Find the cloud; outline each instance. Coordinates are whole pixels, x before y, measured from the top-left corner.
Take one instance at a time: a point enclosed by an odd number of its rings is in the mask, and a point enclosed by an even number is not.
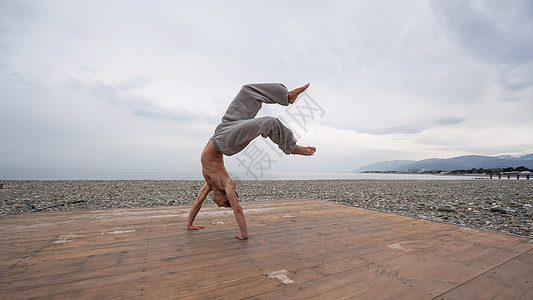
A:
[[[24,32],[30,25],[32,19],[36,18],[38,14],[32,5],[28,4],[23,1],[0,1],[0,35],[16,34],[20,34]]]
[[[431,6],[434,14],[440,22],[445,32],[460,48],[472,57],[486,63],[500,67],[497,77],[495,81],[501,89],[512,92],[529,88],[533,85],[533,30],[533,1],[462,1],[458,0],[440,1],[431,1]]]
[[[38,91],[43,91],[46,89],[40,84],[39,84],[37,80],[30,80],[18,72],[12,72],[11,74],[12,78],[20,84],[27,87],[27,90],[31,92]]]
[[[434,13],[448,35],[463,49],[472,56],[484,61],[495,64],[513,64],[533,60],[533,11],[533,2],[529,1],[463,1],[459,0],[443,1],[433,0],[431,4]]]
[[[399,134],[412,135],[417,134],[429,129],[436,128],[443,126],[456,125],[464,122],[468,120],[468,119],[461,117],[444,117],[436,119],[431,122],[424,123],[421,119],[412,124],[407,121],[406,120],[404,125],[385,127],[379,127],[375,128],[371,127],[359,127],[354,130],[360,133],[364,133],[374,135],[384,135]],[[430,124],[436,125],[432,127]]]
[[[198,154],[242,84],[253,82],[281,82],[291,89],[310,81],[309,93],[327,113],[310,124],[329,127],[318,134],[311,129],[302,134],[301,142],[315,145],[321,149],[311,164],[304,167],[325,170],[334,166],[339,170],[349,161],[368,164],[365,160],[410,159],[471,153],[485,154],[506,149],[530,148],[532,121],[528,114],[533,110],[533,43],[532,2],[520,1],[401,1],[335,1],[326,5],[319,2],[194,2],[162,0],[155,6],[143,1],[88,2],[0,0],[0,100],[6,109],[0,112],[0,124],[11,132],[4,142],[11,150],[4,150],[4,161],[17,155],[24,164],[45,163],[54,152],[57,157],[49,164],[62,163],[66,151],[74,156],[67,164],[76,165],[78,152],[85,153],[81,163],[89,157],[111,163],[128,153],[130,159],[122,165],[134,166],[136,161],[163,166],[175,160],[176,152],[180,153],[179,169],[197,161]],[[274,107],[261,112],[285,117],[287,107]],[[290,159],[293,168],[298,168],[299,159]],[[161,156],[158,148],[169,152]],[[42,142],[50,146],[43,150]]]
[[[382,128],[360,128],[356,129],[357,132],[370,134],[375,135],[401,134],[416,134],[421,132],[428,128],[427,126],[419,125],[401,125],[403,126],[398,126]]]
[[[183,122],[206,119],[206,117],[185,111],[180,111],[156,104],[154,100],[142,96],[137,92],[149,85],[153,81],[149,78],[137,77],[133,77],[119,82],[105,83],[101,81],[93,80],[85,80],[89,83],[84,83],[74,77],[70,77],[64,85],[68,88],[77,91],[85,92],[94,98],[99,100],[106,104],[111,104],[115,106],[125,108],[129,113],[137,116],[161,120],[165,119]]]
[[[440,125],[453,125],[465,122],[467,120],[466,118],[456,117],[447,117],[443,118],[437,119],[434,121],[435,124]]]
[[[526,63],[519,65],[514,65],[502,67],[499,72],[497,79],[494,81],[503,89],[509,91],[518,91],[527,89],[533,86],[533,63]]]
[[[375,128],[369,127],[359,127],[354,130],[360,133],[364,133],[374,135],[382,135],[401,134],[410,135],[417,134],[429,129],[442,126],[454,125],[462,123],[468,120],[466,118],[458,117],[442,117],[444,118],[439,118],[432,121],[427,124],[420,124],[421,121],[418,121],[418,123],[408,124],[410,122],[406,122],[406,124],[398,126],[382,127]],[[430,126],[429,123],[436,125],[437,126]]]

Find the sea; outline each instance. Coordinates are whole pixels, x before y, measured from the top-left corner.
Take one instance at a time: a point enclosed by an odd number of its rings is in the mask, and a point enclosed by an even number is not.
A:
[[[200,170],[132,170],[116,169],[85,169],[63,168],[20,168],[0,167],[0,180],[109,180],[204,180]],[[243,172],[228,173],[235,180],[465,180],[486,179],[489,177],[483,175],[469,176],[438,175],[426,174],[397,174],[375,173],[362,173],[342,172],[336,173],[314,172],[265,172],[259,175],[255,174],[247,174]]]

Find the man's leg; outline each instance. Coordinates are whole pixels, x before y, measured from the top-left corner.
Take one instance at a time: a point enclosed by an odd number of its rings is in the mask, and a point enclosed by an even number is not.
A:
[[[296,149],[296,140],[291,130],[284,125],[279,119],[272,117],[262,117],[253,119],[234,122],[229,126],[221,128],[221,135],[224,136],[224,143],[217,143],[220,145],[222,144],[226,147],[218,150],[224,154],[230,156],[240,152],[254,139],[260,135],[264,137],[269,137],[285,154],[290,154]]]
[[[249,119],[253,119],[261,108],[263,103],[272,104],[279,104],[285,106],[289,106],[289,95],[287,89],[283,84],[275,83],[267,83],[265,84],[248,84],[243,86],[240,91],[230,105],[222,119],[222,123]]]
[[[232,155],[241,151],[255,138],[260,134],[264,137],[270,137],[273,142],[277,144],[284,153],[288,154],[311,155],[317,150],[313,147],[304,147],[296,145],[296,140],[292,132],[277,119],[272,117],[258,118],[259,121],[251,122],[261,107],[263,103],[275,103],[286,106],[294,102],[299,95],[308,88],[309,84],[303,86],[288,92],[285,86],[281,84],[250,84],[244,86],[230,105],[224,116],[220,125],[216,128],[214,136],[211,139],[217,150],[226,155]]]

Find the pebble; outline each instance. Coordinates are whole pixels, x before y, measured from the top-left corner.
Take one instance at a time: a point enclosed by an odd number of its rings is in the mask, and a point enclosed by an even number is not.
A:
[[[456,207],[449,204],[446,204],[442,206],[437,210],[441,211],[452,212],[456,210],[457,209]]]
[[[495,206],[490,208],[491,212],[506,214],[507,212],[507,210],[498,206]]]
[[[533,200],[533,182],[524,180],[363,180],[329,180],[243,181],[237,180],[236,184],[240,202],[281,199],[309,198],[335,202],[351,206],[415,217],[427,220],[434,220],[467,226],[472,228],[506,232],[526,236],[532,236]],[[0,190],[0,216],[15,213],[35,212],[35,208],[47,211],[99,210],[104,209],[186,205],[192,205],[204,181],[173,181],[169,180],[153,181],[146,180],[130,181],[10,181],[3,180],[4,188]],[[205,203],[213,203],[210,195]]]

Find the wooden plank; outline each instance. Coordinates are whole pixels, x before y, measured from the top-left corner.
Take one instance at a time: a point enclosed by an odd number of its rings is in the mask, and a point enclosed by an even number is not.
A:
[[[328,262],[326,258],[322,263],[311,267],[307,266],[299,270],[294,270],[293,280],[299,284],[298,289],[289,286],[284,290],[275,292],[271,294],[263,294],[262,297],[272,299],[288,296],[292,296],[291,291],[300,297],[310,297],[324,293],[324,296],[335,294],[335,297],[351,295],[352,289],[351,284],[355,281],[361,284],[370,278],[375,283],[380,282],[386,287],[396,286],[389,297],[428,297],[430,293],[435,294],[462,282],[460,277],[469,278],[484,271],[476,267],[476,258],[470,262],[470,266],[465,266],[464,261],[458,260],[454,261],[445,255],[450,253],[461,252],[467,248],[455,248],[451,252],[448,244],[436,249],[430,249],[430,251],[418,251],[408,244],[405,247],[412,250],[408,252],[391,249],[391,251],[406,252],[395,256],[383,250],[361,255],[357,254],[352,257]],[[324,280],[328,282],[339,274],[343,280],[335,279],[333,284],[323,284]],[[502,253],[496,247],[493,256],[502,258]],[[372,297],[365,292],[358,290],[358,296]],[[429,289],[422,291],[413,288],[413,282],[417,282],[417,288]],[[409,281],[411,288],[401,292]],[[425,274],[425,278],[414,280],[421,274]],[[381,296],[387,295],[386,290],[381,289]],[[443,278],[434,284],[433,279],[439,277]],[[482,258],[481,266],[485,266]],[[436,289],[432,289],[432,285],[436,285]],[[475,248],[473,252],[479,253]],[[344,280],[350,278],[349,282]]]
[[[198,217],[198,224],[204,223],[208,227],[199,231],[187,231],[184,226],[190,207],[130,209],[84,212],[43,213],[8,216],[0,219],[0,275],[1,297],[12,299],[51,298],[89,298],[118,299],[144,297],[149,298],[231,299],[250,297],[263,299],[336,297],[365,298],[387,297],[400,299],[429,298],[436,296],[462,297],[470,284],[477,284],[479,289],[500,280],[506,288],[497,289],[497,284],[490,290],[505,296],[532,294],[529,279],[533,268],[530,257],[533,246],[529,239],[491,232],[471,230],[461,227],[361,209],[317,200],[296,199],[292,200],[243,203],[252,239],[240,242],[232,237],[238,228],[230,210],[217,208],[212,205],[204,206]],[[293,283],[287,284],[264,275],[285,268]],[[520,272],[509,279],[512,268],[522,268]],[[497,270],[494,276],[487,270]]]
[[[495,267],[490,269],[469,281],[459,285],[455,288],[438,296],[437,299],[469,299],[473,298],[492,299],[531,299],[533,288],[533,250],[529,250]]]

